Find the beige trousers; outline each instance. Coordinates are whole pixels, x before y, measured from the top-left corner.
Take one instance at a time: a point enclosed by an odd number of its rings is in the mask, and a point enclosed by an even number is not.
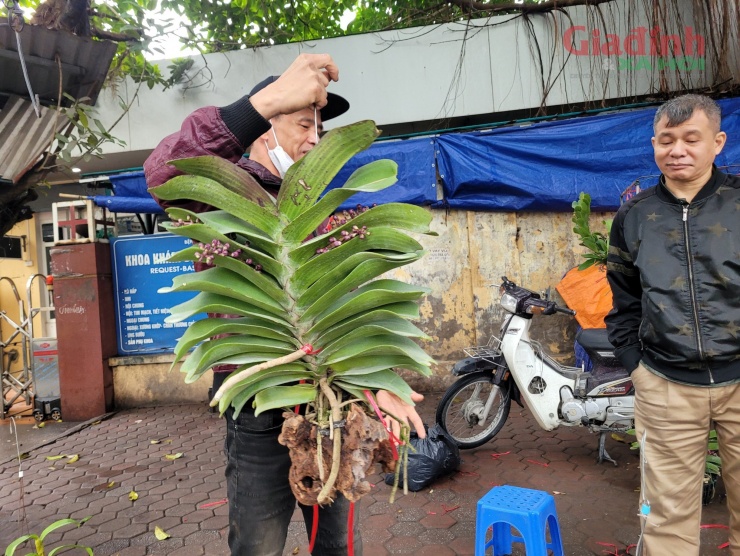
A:
[[[650,504],[650,512],[646,520],[643,538],[643,556],[700,556],[700,543],[701,498],[708,433],[713,425],[717,432],[722,462],[722,476],[727,492],[727,504],[730,516],[730,556],[740,556],[740,384],[709,388],[684,385],[664,380],[641,365],[631,374],[636,391],[635,408],[636,430],[638,441],[646,431],[644,455],[645,461],[643,495]]]

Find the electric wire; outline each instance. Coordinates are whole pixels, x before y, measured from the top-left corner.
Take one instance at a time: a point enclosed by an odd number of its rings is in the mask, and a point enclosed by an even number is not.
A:
[[[15,33],[19,58],[27,89],[37,118],[41,118],[40,108],[38,95],[34,94],[28,73],[23,51],[20,33],[23,29],[25,25],[23,14],[16,0],[5,0],[5,4],[8,11],[9,26]]]
[[[639,513],[641,533],[636,546],[636,552],[635,556],[642,556],[643,540],[647,518],[650,512],[650,503],[645,494],[645,468],[647,464],[647,459],[645,451],[645,447],[647,434],[646,430],[645,430],[640,441],[640,458],[641,462],[640,469],[641,484],[640,495],[640,509]]]
[[[18,474],[19,486],[18,490],[19,494],[19,508],[20,516],[19,520],[22,525],[21,531],[27,534],[28,532],[28,525],[25,507],[24,493],[25,489],[24,485],[22,463],[17,426],[15,421],[15,417],[11,416],[10,419],[10,425],[11,431],[15,439],[17,453],[18,467]]]

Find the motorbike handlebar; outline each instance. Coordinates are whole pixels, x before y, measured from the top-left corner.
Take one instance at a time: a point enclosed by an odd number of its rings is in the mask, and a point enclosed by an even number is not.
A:
[[[566,308],[558,306],[555,302],[548,299],[549,295],[545,299],[541,299],[539,295],[529,290],[522,288],[517,288],[516,284],[510,281],[506,276],[502,276],[502,283],[500,287],[508,292],[517,290],[521,290],[525,295],[526,299],[525,304],[528,308],[527,312],[547,315],[551,315],[557,312],[572,316],[576,316],[576,311]]]
[[[535,313],[539,313],[545,315],[551,315],[557,312],[573,316],[577,313],[572,310],[558,306],[555,302],[551,301],[539,300],[529,300],[530,312]]]

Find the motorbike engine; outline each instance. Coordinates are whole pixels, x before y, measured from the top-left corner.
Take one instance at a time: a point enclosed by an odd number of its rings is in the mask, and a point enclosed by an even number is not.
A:
[[[595,400],[590,398],[584,399],[576,399],[569,387],[563,387],[561,390],[561,403],[560,410],[562,417],[566,422],[573,423],[584,423],[584,421],[604,421],[606,417],[606,400]]]

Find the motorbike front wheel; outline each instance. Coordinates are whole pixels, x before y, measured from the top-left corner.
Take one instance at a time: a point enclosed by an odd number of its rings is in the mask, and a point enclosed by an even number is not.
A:
[[[499,386],[493,383],[493,376],[491,372],[476,372],[465,376],[458,380],[447,390],[437,409],[436,420],[455,441],[460,449],[471,449],[485,444],[495,436],[503,426],[508,416],[511,402],[508,385]],[[491,399],[490,409],[484,421],[483,414],[489,399]]]

